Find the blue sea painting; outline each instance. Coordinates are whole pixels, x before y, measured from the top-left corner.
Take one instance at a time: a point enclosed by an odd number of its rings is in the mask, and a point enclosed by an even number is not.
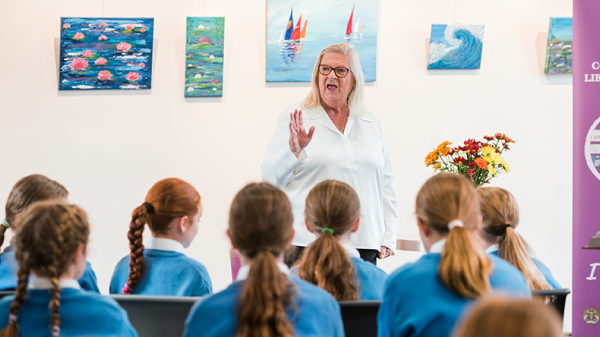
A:
[[[480,69],[484,31],[484,25],[474,25],[458,24],[442,25],[434,24],[432,27],[429,51],[428,69]]]
[[[184,97],[219,97],[223,96],[223,71],[224,49],[224,37],[225,17],[187,17],[186,38],[186,51],[185,88]]]
[[[376,81],[378,18],[378,0],[303,0],[299,1],[279,0],[268,0],[267,11],[266,82],[310,82],[312,73],[320,51],[331,44],[342,43],[350,43],[357,50],[366,81]]]
[[[568,17],[569,18],[550,18],[550,24],[548,36],[545,69],[545,74],[555,74],[572,73],[573,63],[573,31],[572,18]]]
[[[154,18],[68,18],[61,18],[59,90],[142,89],[151,89]]]

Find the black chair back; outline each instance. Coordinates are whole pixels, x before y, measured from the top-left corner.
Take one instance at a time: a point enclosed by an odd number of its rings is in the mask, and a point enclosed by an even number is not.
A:
[[[561,318],[564,318],[564,314],[567,295],[571,294],[571,290],[567,288],[563,289],[539,290],[532,290],[532,295],[541,297],[546,296],[549,300],[548,304],[554,307],[558,312],[561,316]]]
[[[377,337],[377,316],[381,301],[349,301],[347,302],[339,302],[341,311],[344,327],[346,337]]]
[[[160,296],[128,295],[109,295],[114,299],[127,311],[130,321],[140,337],[182,336],[184,331],[185,321],[192,306],[201,297],[182,297]]]
[[[15,290],[2,290],[4,291],[0,291],[0,299],[4,298],[4,297],[13,295],[15,294]]]

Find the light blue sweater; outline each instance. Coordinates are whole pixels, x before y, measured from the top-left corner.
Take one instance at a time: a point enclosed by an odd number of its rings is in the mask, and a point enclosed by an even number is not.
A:
[[[532,259],[534,263],[543,275],[545,278],[548,285],[554,289],[560,289],[562,288],[559,283],[553,276],[551,272],[547,266],[542,262],[536,258],[532,258]],[[491,255],[497,256],[499,257],[498,253],[500,253],[498,251],[494,251],[489,253]]]

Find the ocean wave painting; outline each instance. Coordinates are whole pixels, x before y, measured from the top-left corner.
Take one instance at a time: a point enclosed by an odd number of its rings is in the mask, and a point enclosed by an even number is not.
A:
[[[187,17],[186,40],[186,51],[185,88],[184,97],[223,97],[223,71],[224,49],[224,37],[225,17]]]
[[[433,24],[432,28],[429,52],[428,69],[480,69],[484,31],[484,25],[470,25],[462,24],[440,25]]]
[[[573,33],[572,18],[550,18],[550,24],[548,36],[545,70],[545,74],[557,74],[572,73],[573,61]]]
[[[124,90],[137,89],[151,89],[154,18],[61,18],[60,53],[59,90],[89,90],[112,89]]]
[[[302,0],[293,2],[288,0],[267,0],[267,7],[266,82],[310,82],[315,63],[321,50],[329,45],[337,43],[351,43],[358,52],[366,81],[376,81],[378,15],[378,0]]]

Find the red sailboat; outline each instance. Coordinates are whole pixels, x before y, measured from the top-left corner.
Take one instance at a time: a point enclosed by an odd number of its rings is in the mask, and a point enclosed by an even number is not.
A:
[[[301,30],[301,24],[302,14],[301,14],[298,21],[296,26],[292,34],[290,39],[293,40],[300,40]]]
[[[346,35],[351,35],[352,33],[352,28],[353,14],[355,6],[355,4],[354,4],[349,21],[347,27],[346,31]]]

